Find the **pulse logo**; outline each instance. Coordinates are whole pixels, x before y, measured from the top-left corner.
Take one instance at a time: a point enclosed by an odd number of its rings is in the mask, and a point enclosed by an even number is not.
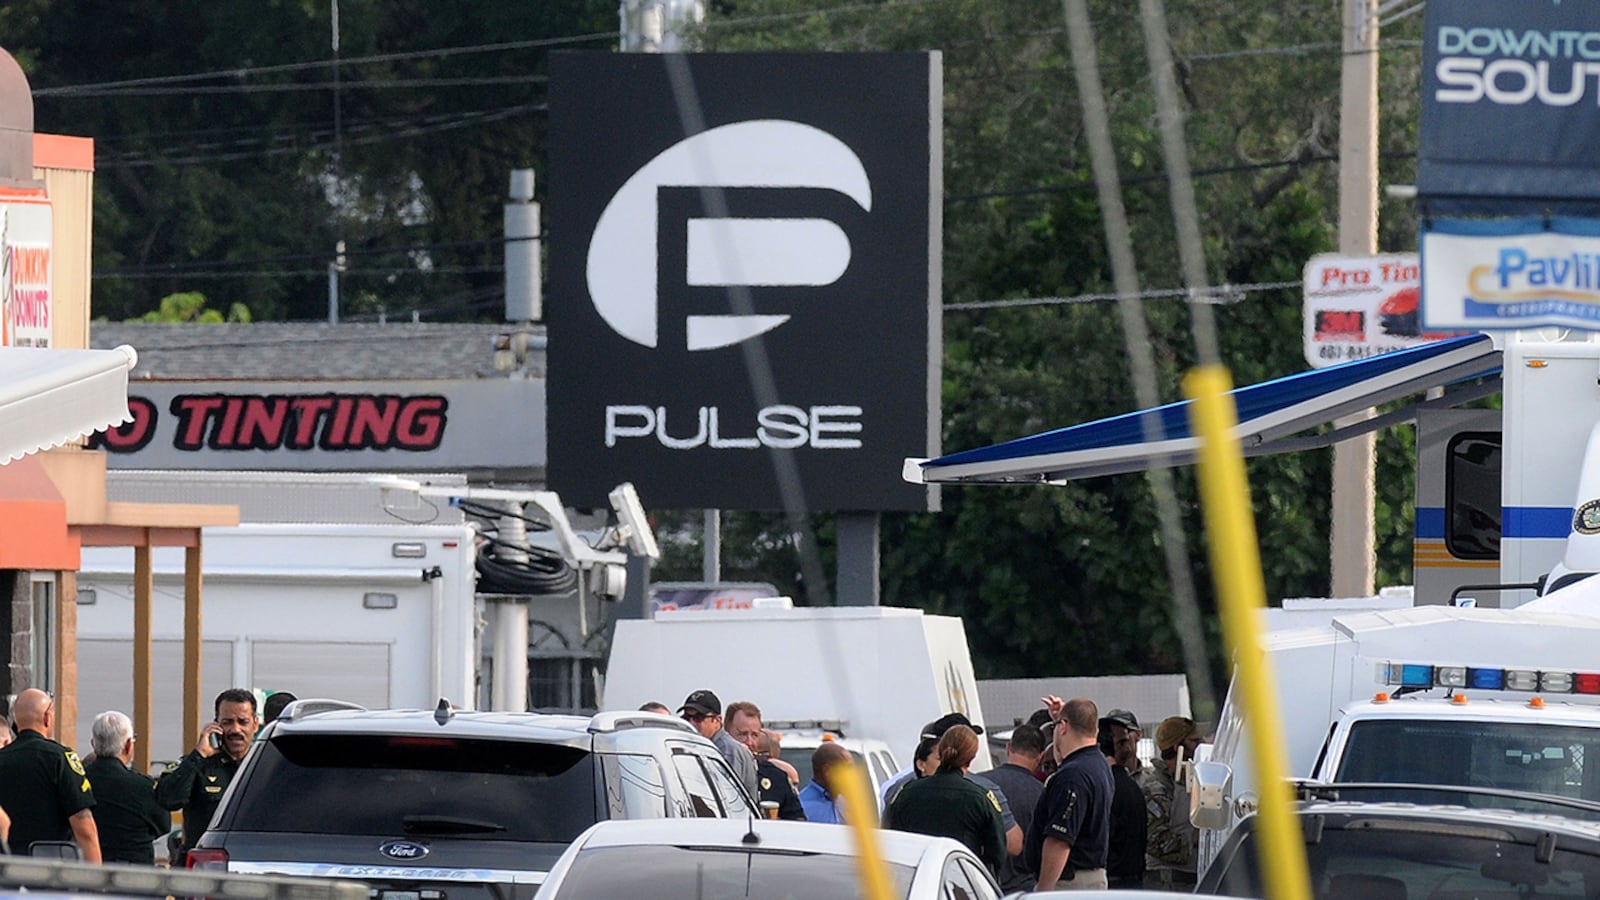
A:
[[[860,158],[842,141],[817,127],[787,120],[751,120],[717,127],[677,142],[635,172],[612,197],[597,221],[587,253],[586,272],[590,297],[601,318],[619,335],[643,347],[656,348],[661,338],[659,191],[664,188],[745,188],[824,189],[842,193],[867,213],[872,209],[872,187]],[[826,287],[839,279],[850,266],[852,251],[849,237],[837,222],[825,218],[729,216],[721,218],[699,217],[687,221],[684,284],[691,287]],[[701,351],[728,347],[774,330],[792,318],[789,314],[687,314],[684,319],[686,350]],[[617,265],[623,258],[637,263]]]

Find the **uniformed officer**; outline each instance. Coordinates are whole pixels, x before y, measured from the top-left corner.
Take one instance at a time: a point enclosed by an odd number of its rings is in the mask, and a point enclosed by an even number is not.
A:
[[[91,729],[91,745],[95,755],[86,768],[96,796],[93,813],[100,838],[104,861],[152,865],[154,861],[153,841],[165,835],[171,827],[171,814],[156,803],[154,778],[129,768],[134,756],[135,737],[131,721],[122,712],[106,711],[95,717]]]
[[[76,841],[82,860],[98,863],[102,858],[92,808],[96,804],[91,784],[76,753],[51,739],[54,721],[54,698],[40,689],[27,689],[17,695],[12,707],[12,718],[19,735],[10,745],[0,749],[0,805],[12,818],[8,843],[18,855],[26,855],[34,841]]]
[[[977,752],[978,740],[974,730],[964,725],[956,725],[946,730],[934,752],[939,768],[933,775],[910,782],[900,789],[886,811],[884,826],[892,829],[953,838],[963,843],[985,863],[992,874],[997,872],[1006,855],[1006,840],[999,802],[994,794],[964,776]]]
[[[234,688],[219,693],[214,704],[215,721],[204,724],[194,750],[169,767],[158,780],[155,789],[157,803],[166,810],[183,809],[183,843],[173,860],[174,864],[181,864],[183,853],[192,848],[208,826],[224,791],[236,772],[260,726],[255,697],[249,690]]]
[[[1038,802],[1026,837],[1025,864],[1039,876],[1035,891],[1072,890],[1104,890],[1108,885],[1106,867],[1109,845],[1111,808],[1115,789],[1112,772],[1098,746],[1099,717],[1096,705],[1086,697],[1063,700],[1053,695],[1043,698],[1056,721],[1052,736],[1054,754],[1060,761]]]

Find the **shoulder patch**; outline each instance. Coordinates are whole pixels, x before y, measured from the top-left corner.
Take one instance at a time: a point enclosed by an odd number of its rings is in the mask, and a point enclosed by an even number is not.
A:
[[[82,782],[80,788],[80,793],[89,793],[91,789],[90,781],[85,777]]]
[[[1002,812],[1001,807],[993,791],[986,791],[985,793],[987,798],[997,813]]]
[[[762,790],[771,790],[772,786],[772,782],[770,778],[766,777],[762,777],[760,780],[760,786]]]
[[[76,774],[80,776],[86,776],[85,770],[78,756],[74,751],[69,750],[65,752],[65,758],[70,769]],[[85,789],[87,789],[87,782],[85,782]]]
[[[179,760],[172,760],[174,761],[169,761],[165,767],[164,772],[173,772],[179,765]]]

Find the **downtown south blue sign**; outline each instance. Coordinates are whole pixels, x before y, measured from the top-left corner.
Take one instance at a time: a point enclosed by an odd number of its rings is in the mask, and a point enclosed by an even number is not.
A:
[[[1600,0],[1428,0],[1424,33],[1424,67],[1417,191],[1424,214],[1544,215],[1549,214],[1600,215]]]

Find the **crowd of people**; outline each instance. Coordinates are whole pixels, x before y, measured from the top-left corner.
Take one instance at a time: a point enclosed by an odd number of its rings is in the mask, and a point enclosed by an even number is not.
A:
[[[92,754],[85,759],[55,740],[55,700],[46,690],[28,689],[19,693],[11,704],[11,730],[0,728],[0,851],[27,854],[46,844],[72,844],[82,861],[155,864],[155,843],[170,834],[172,811],[183,811],[184,831],[168,849],[180,855],[199,838],[263,722],[252,691],[230,688],[216,697],[213,721],[204,724],[194,749],[155,779],[132,768],[136,736],[130,718],[120,711],[104,711],[90,725]],[[295,698],[285,691],[267,698],[267,722]]]
[[[987,865],[1005,891],[1124,888],[1191,889],[1195,883],[1197,838],[1183,808],[1176,808],[1178,763],[1192,758],[1203,737],[1198,723],[1185,716],[1162,719],[1155,731],[1156,757],[1147,764],[1137,754],[1143,731],[1133,712],[1115,708],[1102,717],[1093,701],[1046,696],[1043,707],[1013,729],[1005,745],[1005,762],[987,773],[970,772],[984,730],[959,712],[946,715],[923,727],[912,764],[882,786],[883,827],[952,838],[964,843]],[[676,712],[712,741],[737,775],[756,786],[752,793],[783,818],[840,824],[846,817],[830,773],[852,756],[840,743],[824,741],[812,754],[812,781],[800,786],[793,770],[781,761],[779,736],[763,727],[759,708],[743,700],[727,707],[708,689],[691,693]],[[647,703],[641,709],[672,716],[665,704]]]
[[[988,772],[970,772],[984,729],[956,712],[924,725],[911,765],[881,786],[883,827],[952,838],[968,846],[990,869],[1004,890],[1139,888],[1181,890],[1194,886],[1197,835],[1176,803],[1178,764],[1192,757],[1203,736],[1190,717],[1166,717],[1155,730],[1156,757],[1147,764],[1137,753],[1143,729],[1132,712],[1115,708],[1102,717],[1093,701],[1046,696],[1041,709],[1012,729],[1004,748],[1005,762]],[[269,697],[260,716],[253,692],[235,688],[220,693],[193,749],[155,779],[132,768],[136,738],[129,716],[115,710],[98,714],[91,727],[92,756],[85,760],[54,740],[55,700],[45,691],[31,689],[19,693],[11,705],[12,732],[0,728],[0,848],[26,854],[42,843],[74,844],[83,860],[154,864],[154,843],[171,830],[170,811],[183,810],[184,829],[169,847],[175,860],[197,842],[260,728],[295,697],[283,691]],[[724,706],[712,690],[696,690],[674,711],[657,702],[640,709],[685,719],[714,746],[763,811],[776,818],[831,823],[847,821],[836,775],[853,755],[837,741],[824,741],[811,753],[811,780],[802,786],[796,768],[781,759],[781,736],[763,725],[761,709],[746,700]]]

